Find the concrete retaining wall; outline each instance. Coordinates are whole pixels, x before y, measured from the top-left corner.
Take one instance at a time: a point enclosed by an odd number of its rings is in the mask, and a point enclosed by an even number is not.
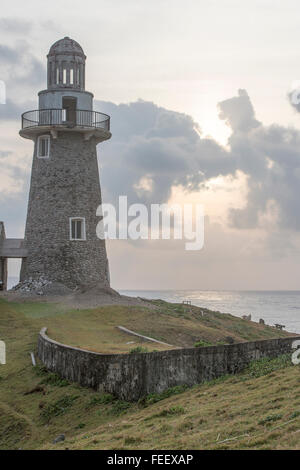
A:
[[[111,393],[124,400],[133,401],[153,392],[160,393],[169,387],[186,384],[190,386],[213,379],[225,374],[233,374],[239,372],[252,360],[267,357],[275,357],[282,354],[292,352],[291,346],[293,341],[299,337],[292,337],[209,347],[169,350],[161,352],[134,354],[102,354],[76,348],[61,344],[49,338],[46,334],[46,328],[43,328],[39,334],[38,345],[38,355],[43,364],[50,370],[71,381],[102,391]]]
[[[6,239],[4,222],[0,221],[0,290],[6,290],[7,288],[7,258],[2,256],[1,251],[1,250]]]

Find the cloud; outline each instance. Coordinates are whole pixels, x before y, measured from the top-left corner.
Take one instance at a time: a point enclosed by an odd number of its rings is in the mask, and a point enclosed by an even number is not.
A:
[[[220,119],[225,120],[226,124],[231,128],[233,132],[246,132],[260,125],[260,122],[256,120],[253,107],[246,90],[240,89],[238,91],[238,96],[226,100],[219,103],[219,108],[220,112],[219,115]]]
[[[10,99],[7,99],[6,104],[0,104],[0,120],[20,120],[23,112],[26,111],[33,109],[36,105],[35,101],[28,101],[24,103],[24,102],[19,104],[14,102]]]
[[[0,52],[1,74],[0,79],[5,82],[7,101],[7,105],[0,105],[0,119],[18,119],[21,111],[20,104],[24,112],[24,105],[28,104],[24,101],[24,96],[36,96],[36,88],[44,84],[46,77],[46,70],[44,64],[33,55],[28,44],[24,41],[17,41],[14,46],[4,44],[0,44]],[[32,100],[29,109],[32,109]]]
[[[112,139],[98,146],[103,201],[116,203],[119,195],[127,195],[130,203],[142,202],[146,204],[167,202],[177,185],[187,193],[199,192],[199,202],[201,202],[201,191],[208,191],[210,180],[222,175],[227,182],[234,181],[241,173],[247,185],[245,205],[239,209],[231,207],[228,214],[228,227],[234,231],[234,244],[246,242],[251,229],[252,253],[272,252],[278,256],[299,249],[294,237],[300,231],[300,215],[298,210],[300,191],[300,130],[277,125],[265,126],[257,120],[250,99],[245,91],[239,91],[238,95],[219,104],[220,116],[230,125],[232,132],[226,149],[212,138],[203,137],[198,124],[188,115],[168,110],[153,103],[140,100],[133,103],[117,105],[109,102],[95,102],[95,108],[111,116]],[[19,233],[24,227],[29,180],[28,169],[22,169],[11,153],[2,151],[0,155],[2,171],[1,188],[1,219],[7,220],[9,228]],[[209,249],[211,264],[213,259],[212,242],[221,249],[223,232],[219,230],[214,234],[214,225],[209,228],[209,239],[206,243]],[[20,112],[19,105],[9,102],[11,116]],[[239,250],[241,258],[249,260],[241,246]],[[230,235],[226,234],[226,243],[230,244]],[[175,252],[170,244],[170,252]],[[234,256],[235,248],[230,253]]]
[[[10,17],[6,18],[0,18],[0,28],[1,32],[5,32],[5,34],[27,34],[31,31],[32,27],[32,23],[23,19],[17,18]]]
[[[111,103],[98,101],[95,108],[111,115],[112,131],[113,137],[110,141],[99,146],[99,152],[101,168],[101,175],[104,191],[104,196],[107,201],[114,201],[119,194],[127,194],[129,202],[158,203],[165,202],[169,199],[173,185],[181,184],[187,188],[192,189],[199,186],[209,175],[218,173],[218,167],[222,166],[230,171],[235,171],[225,149],[212,139],[200,138],[200,130],[198,125],[191,117],[184,114],[167,110],[150,102],[140,101],[134,103],[117,105]],[[151,181],[151,190],[140,192],[140,182],[145,178]]]
[[[256,119],[255,112],[246,90],[239,90],[238,95],[219,103],[220,116],[231,128],[232,132],[226,149],[210,138],[203,138],[199,127],[190,116],[161,108],[150,102],[140,101],[134,103],[117,105],[106,102],[96,102],[97,109],[111,115],[112,139],[99,147],[102,180],[104,199],[108,202],[115,202],[118,195],[127,194],[129,202],[158,203],[166,202],[170,197],[172,186],[181,185],[187,192],[205,189],[207,181],[218,176],[235,176],[238,170],[247,177],[248,190],[247,201],[244,208],[232,209],[228,213],[230,226],[240,229],[252,229],[272,224],[284,230],[300,230],[300,213],[298,209],[300,194],[300,130],[277,125],[265,126]],[[148,182],[147,188],[142,189],[144,181]]]

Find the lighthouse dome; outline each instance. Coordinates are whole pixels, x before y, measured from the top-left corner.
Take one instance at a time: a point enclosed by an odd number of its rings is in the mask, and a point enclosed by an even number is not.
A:
[[[85,88],[85,63],[86,57],[81,46],[80,46],[78,42],[68,37],[56,41],[50,48],[48,55],[48,89],[54,90],[63,89],[74,89],[83,91]]]
[[[68,37],[64,37],[64,38],[57,41],[52,45],[49,51],[48,57],[54,55],[60,55],[71,54],[80,55],[84,57],[85,57],[84,53],[82,48],[78,42]]]

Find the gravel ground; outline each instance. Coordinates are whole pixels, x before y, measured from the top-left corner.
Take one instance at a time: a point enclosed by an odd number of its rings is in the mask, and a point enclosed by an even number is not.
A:
[[[130,297],[121,295],[116,291],[110,288],[106,288],[94,286],[81,290],[73,291],[59,283],[49,282],[44,279],[36,281],[30,280],[16,286],[12,290],[0,292],[0,297],[9,301],[20,302],[24,302],[28,301],[61,303],[70,306],[70,308],[95,308],[104,305],[134,305],[155,308],[152,304],[145,299],[137,297]]]

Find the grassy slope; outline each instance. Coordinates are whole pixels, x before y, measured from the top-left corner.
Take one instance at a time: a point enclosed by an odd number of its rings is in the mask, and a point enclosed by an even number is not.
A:
[[[58,315],[59,307],[51,305],[17,305],[0,301],[0,338],[7,342],[7,366],[0,365],[0,449],[52,448],[51,442],[60,433],[66,433],[66,442],[56,445],[57,448],[82,448],[86,449],[121,448],[241,448],[299,448],[300,393],[299,388],[299,367],[292,366],[275,370],[264,377],[256,378],[249,373],[221,380],[214,384],[201,385],[153,404],[128,404],[102,396],[91,390],[82,388],[74,384],[67,384],[56,377],[31,366],[29,354],[36,346],[36,335],[41,325],[49,325],[53,330],[59,318],[61,328],[66,315],[66,328],[72,327],[71,314]],[[161,315],[168,315],[168,326],[162,339],[167,340],[169,330],[183,340],[172,323],[177,319],[182,319],[180,310],[172,316],[171,312],[165,312]],[[144,325],[135,322],[123,325],[137,330]],[[101,318],[91,311],[84,311],[82,317],[96,315],[97,323]],[[227,333],[234,318],[228,316]],[[152,326],[145,326],[145,333],[150,334]],[[184,338],[192,338],[192,333],[185,333]],[[214,323],[223,320],[216,315]],[[275,368],[284,366],[279,360]],[[255,374],[259,375],[262,369],[261,365]],[[167,310],[175,308],[164,305]],[[247,437],[237,437],[246,433]],[[240,330],[245,323],[241,321]],[[33,393],[23,395],[35,389]],[[103,308],[96,311],[102,313]],[[187,322],[192,320],[183,318]]]
[[[41,303],[9,303],[10,307],[30,318],[37,327],[47,326],[49,336],[58,341],[75,346],[100,352],[116,353],[128,352],[133,346],[130,342],[140,343],[136,337],[129,336],[116,328],[119,324],[136,332],[179,347],[192,347],[197,340],[204,340],[214,344],[221,342],[227,342],[229,336],[238,342],[272,338],[287,335],[287,333],[276,330],[274,328],[243,320],[228,314],[223,314],[196,307],[185,307],[180,304],[171,304],[161,301],[152,301],[153,308],[114,305],[91,309],[66,311],[66,307],[61,305]],[[166,346],[147,342],[148,351],[166,349]]]

